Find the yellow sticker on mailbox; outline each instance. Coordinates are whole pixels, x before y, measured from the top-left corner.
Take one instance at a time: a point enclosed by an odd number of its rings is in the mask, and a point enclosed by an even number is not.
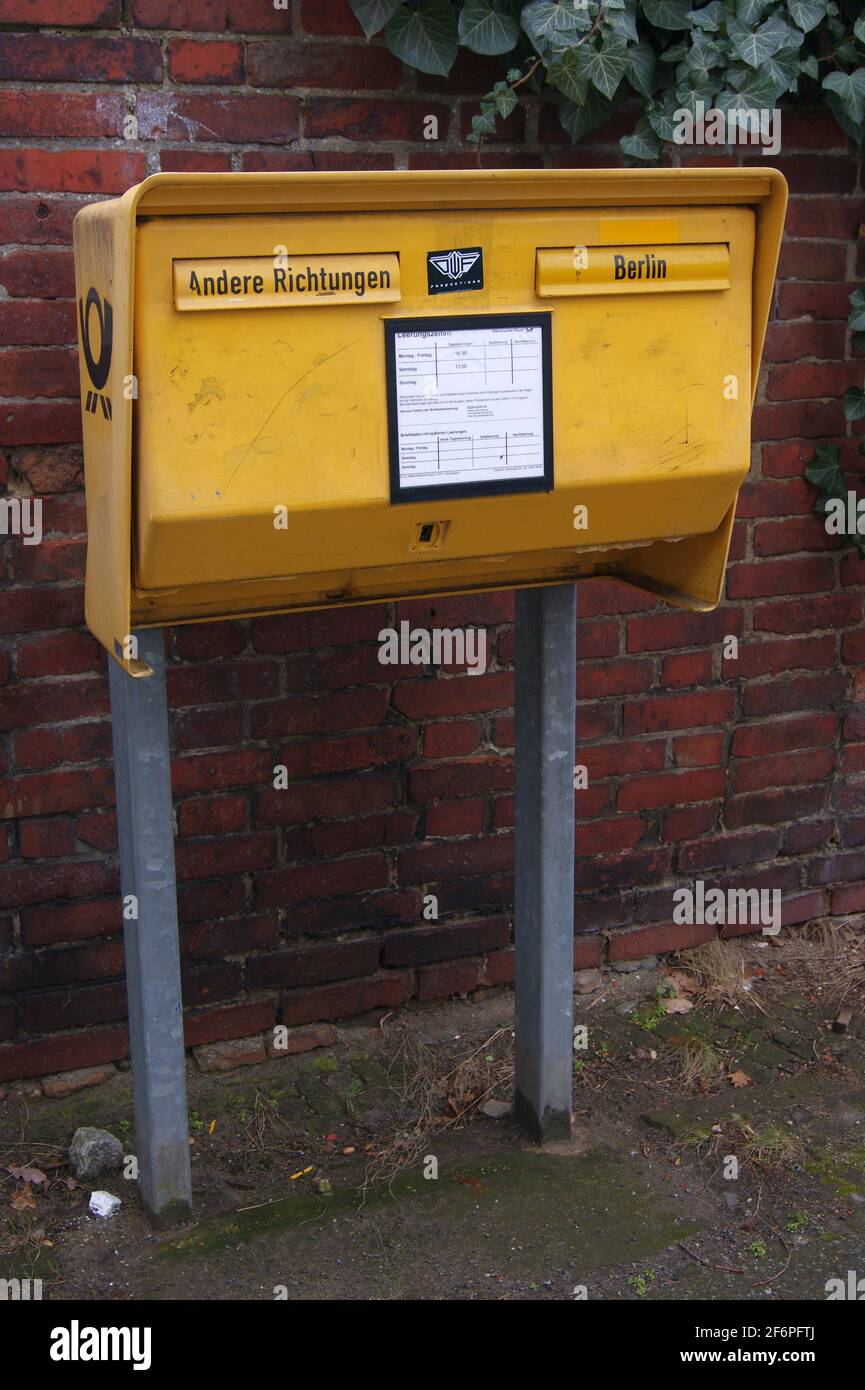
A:
[[[271,256],[197,260],[177,260],[173,262],[175,308],[181,311],[267,307],[306,307],[323,305],[398,301],[400,297],[399,257],[394,253],[379,254],[290,256],[281,253]]]

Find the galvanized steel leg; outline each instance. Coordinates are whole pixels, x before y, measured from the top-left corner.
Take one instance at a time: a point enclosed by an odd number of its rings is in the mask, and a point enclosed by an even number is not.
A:
[[[574,833],[575,700],[576,694],[576,587],[571,584],[517,591],[516,600],[516,1080],[515,1117],[533,1137],[542,1141],[570,1137],[572,1113],[573,1035]]]
[[[131,678],[111,659],[109,667],[120,863],[136,1139],[140,1195],[153,1222],[160,1227],[179,1223],[191,1216],[191,1183],[179,953],[164,646],[163,630],[137,631],[138,657],[153,668],[151,677]]]

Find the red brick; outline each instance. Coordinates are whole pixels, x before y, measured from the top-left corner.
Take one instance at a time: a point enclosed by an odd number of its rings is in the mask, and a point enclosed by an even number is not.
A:
[[[272,999],[215,1009],[199,1014],[187,1015],[184,1019],[184,1039],[187,1047],[194,1046],[246,1036],[272,1028],[276,1021],[276,1000]]]
[[[28,192],[35,190],[90,193],[119,194],[146,176],[146,161],[143,153],[131,150],[78,150],[65,148],[61,151],[41,149],[7,149],[0,151],[0,191],[13,190]],[[40,442],[33,438],[22,442]]]
[[[424,729],[423,744],[424,756],[428,758],[456,757],[474,752],[480,743],[481,729],[479,721],[468,719],[456,719],[429,725]]]
[[[19,841],[21,854],[24,859],[54,858],[74,855],[75,851],[75,826],[70,818],[52,817],[44,820],[21,820],[19,824]]]
[[[389,879],[387,862],[383,854],[368,854],[315,865],[278,869],[258,875],[258,900],[261,906],[281,906],[313,899],[333,897],[346,892],[357,893],[387,886]]]
[[[675,738],[672,744],[672,762],[678,767],[699,767],[720,766],[723,759],[725,738],[722,733],[711,733]]]
[[[664,841],[671,842],[689,839],[694,836],[706,833],[714,827],[717,817],[717,810],[714,804],[690,807],[672,812],[665,816],[662,824],[661,837]]]
[[[380,943],[374,939],[305,947],[296,950],[271,952],[251,957],[247,964],[246,972],[247,986],[252,989],[280,986],[297,988],[371,974],[377,969],[381,950]]]
[[[725,817],[728,828],[735,829],[745,825],[764,824],[776,824],[816,814],[823,809],[826,798],[826,789],[824,785],[806,788],[798,787],[731,798],[726,803]]]
[[[288,143],[298,137],[298,103],[295,98],[279,95],[225,93],[186,93],[146,90],[139,94],[137,108],[139,135],[142,140],[165,140],[242,143]]]
[[[414,931],[396,930],[386,936],[383,949],[383,963],[387,966],[412,966],[450,960],[463,956],[474,955],[506,948],[510,940],[510,921],[506,918],[495,918],[481,921],[456,923],[441,927],[422,928]]]
[[[734,715],[735,697],[731,691],[722,689],[688,694],[677,694],[656,697],[640,702],[628,703],[625,707],[623,721],[623,732],[627,735],[662,732],[676,729],[726,723]]]
[[[486,804],[483,800],[473,801],[441,802],[429,809],[426,822],[427,837],[450,837],[481,833],[484,827],[486,812]]]
[[[246,827],[247,801],[243,796],[228,795],[217,797],[204,797],[185,800],[177,808],[178,827],[181,837],[208,835],[229,835]]]
[[[181,38],[172,38],[168,44],[169,75],[173,81],[184,83],[227,84],[242,82],[244,69],[242,45],[238,42],[218,40],[192,40]]]
[[[837,707],[845,697],[846,679],[841,671],[817,676],[801,676],[786,680],[776,680],[744,687],[742,701],[742,715],[748,717],[759,717],[779,713]]]
[[[833,628],[849,626],[860,623],[862,618],[862,597],[857,594],[832,594],[821,598],[786,600],[782,603],[755,605],[752,625],[758,630],[782,633],[813,632]]]
[[[716,927],[700,924],[693,925],[666,923],[625,932],[616,932],[611,936],[608,949],[610,962],[643,959],[650,956],[688,948],[716,938],[717,931]]]
[[[776,720],[770,723],[741,726],[734,731],[731,746],[731,754],[735,757],[751,757],[774,753],[786,753],[799,748],[815,748],[833,741],[837,732],[837,720],[833,715],[816,713],[804,717]]]
[[[227,0],[132,0],[131,12],[134,25],[149,28],[180,30],[201,30],[219,33],[227,27]],[[283,22],[287,24],[287,16],[283,15]]]
[[[62,27],[90,27],[109,28],[118,26],[120,15],[120,0],[68,0],[62,11]],[[0,0],[0,24],[7,26],[57,26],[59,17],[55,0]]]
[[[424,846],[403,851],[399,856],[398,873],[400,883],[406,885],[423,884],[440,880],[474,876],[480,874],[510,869],[513,862],[513,839],[508,834],[470,840]]]
[[[306,32],[317,34],[362,36],[363,31],[349,6],[348,0],[300,0],[300,25]]]
[[[461,961],[422,966],[418,971],[418,1000],[428,1001],[472,992],[478,985],[480,977],[480,962]]]
[[[730,782],[731,790],[735,793],[763,790],[763,788],[812,783],[820,777],[829,777],[835,765],[836,757],[834,748],[826,748],[795,753],[787,752],[767,757],[750,758],[733,768]]]
[[[631,618],[627,622],[627,648],[629,652],[662,651],[681,646],[705,646],[722,642],[727,635],[739,635],[742,630],[742,614],[740,610],[721,607],[709,613],[666,612]]]
[[[832,560],[828,557],[810,557],[805,559],[777,560],[733,565],[729,570],[727,584],[729,595],[736,597],[759,597],[779,595],[792,595],[829,590],[833,586],[834,572]]]
[[[439,140],[447,139],[449,124],[448,106],[429,101],[390,100],[386,102],[362,98],[353,99],[324,97],[312,97],[305,102],[306,120],[306,135],[308,139],[337,137],[362,141],[376,140],[422,142],[425,122],[430,115],[437,117],[439,124]]]
[[[283,41],[251,43],[248,48],[249,82],[254,87],[325,89],[343,88],[350,92],[395,89],[399,84],[403,69],[401,63],[383,47],[352,44],[340,44],[330,40],[324,43],[290,44]]]
[[[380,1008],[395,1008],[407,1002],[411,992],[411,977],[408,973],[394,971],[369,978],[349,981],[318,988],[283,994],[281,1020],[285,1025],[293,1026],[365,1013]]]
[[[46,1075],[62,1069],[69,1070],[122,1059],[127,1053],[127,1036],[125,1030],[117,1029],[55,1035],[53,1038],[28,1040],[0,1048],[0,1081]]]
[[[0,91],[0,136],[11,137],[56,139],[61,133],[64,138],[117,138],[121,136],[126,108],[121,92],[91,93],[39,91],[37,96],[30,90],[7,90]]]
[[[0,34],[0,75],[3,79],[33,82],[77,82],[85,72],[89,81],[151,83],[160,81],[162,76],[161,50],[157,41],[147,38],[124,38],[37,34]]]
[[[618,811],[640,810],[656,807],[660,808],[707,800],[723,794],[725,786],[725,775],[723,769],[660,774],[656,776],[636,777],[624,784],[619,790],[616,803]]]
[[[704,685],[711,679],[712,669],[712,655],[710,651],[676,654],[665,657],[662,663],[660,683],[662,687],[671,688]]]

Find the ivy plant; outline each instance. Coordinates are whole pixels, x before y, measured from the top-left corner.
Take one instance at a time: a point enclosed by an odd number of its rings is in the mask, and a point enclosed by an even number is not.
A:
[[[826,518],[827,530],[855,546],[861,556],[865,559],[865,518],[860,518],[859,509],[865,502],[859,502],[854,489],[849,489],[841,463],[838,445],[822,444],[816,448],[814,456],[805,469],[805,477],[818,490],[814,510]],[[858,288],[850,297],[851,309],[848,322],[852,332],[853,346],[859,348],[865,347],[865,292]],[[846,419],[851,422],[865,419],[865,391],[860,387],[850,386],[844,396],[844,411]],[[859,457],[865,457],[865,441],[859,445]]]
[[[628,162],[651,163],[661,159],[664,142],[673,140],[677,112],[696,113],[697,104],[726,113],[774,109],[781,99],[824,100],[844,130],[861,146],[865,141],[865,13],[859,0],[582,0],[349,0],[367,38],[382,32],[386,46],[405,64],[427,74],[447,76],[461,48],[502,59],[503,76],[483,98],[470,137],[477,145],[495,131],[497,121],[510,115],[526,92],[556,101],[562,126],[574,143],[604,124],[625,101],[639,103],[632,131],[620,140]]]

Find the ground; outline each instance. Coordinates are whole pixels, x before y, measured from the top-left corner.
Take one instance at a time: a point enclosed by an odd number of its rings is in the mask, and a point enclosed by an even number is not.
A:
[[[512,998],[506,991],[341,1026],[336,1046],[218,1075],[189,1071],[191,1150],[197,1220],[190,1227],[155,1235],[138,1201],[135,1185],[114,1172],[97,1183],[123,1198],[119,1214],[105,1221],[87,1215],[90,1187],[72,1183],[63,1159],[77,1125],[108,1127],[133,1151],[130,1072],[60,1100],[28,1097],[28,1086],[12,1087],[0,1107],[0,1276],[42,1277],[44,1299],[392,1299],[825,1300],[827,1280],[865,1273],[865,931],[860,923],[735,942],[579,982],[574,1022],[587,1028],[587,1047],[574,1050],[574,1139],[544,1150],[525,1141],[508,1115],[492,1118],[481,1107],[512,1095]],[[852,1009],[847,1030],[835,1020],[844,1003]],[[39,1177],[12,1172],[30,1165]]]

